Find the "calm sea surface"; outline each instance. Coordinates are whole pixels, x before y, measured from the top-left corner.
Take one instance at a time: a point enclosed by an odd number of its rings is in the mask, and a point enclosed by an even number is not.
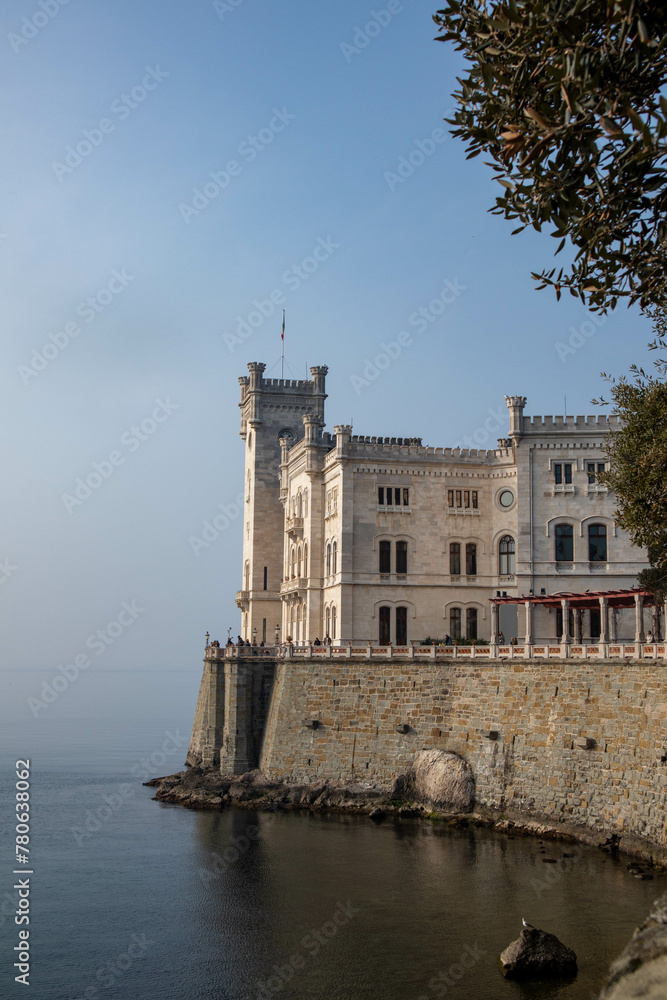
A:
[[[43,717],[33,726],[17,722],[3,728],[1,771],[3,802],[13,804],[13,760],[30,755],[32,774],[31,984],[29,990],[13,982],[13,946],[19,942],[12,915],[16,905],[8,812],[3,809],[0,896],[2,928],[0,996],[52,1000],[200,1000],[244,1000],[257,997],[396,1000],[543,998],[591,1000],[609,965],[667,883],[664,876],[641,882],[628,873],[625,860],[617,861],[596,850],[545,843],[543,855],[537,842],[482,832],[461,832],[415,821],[375,825],[367,819],[260,814],[231,810],[221,813],[195,812],[154,802],[152,789],[141,787],[141,774],[168,774],[181,768],[185,747],[175,750],[162,719],[146,723],[65,723]],[[573,983],[560,986],[522,986],[504,981],[497,970],[497,954],[519,933],[521,917],[560,936],[578,954],[580,973]],[[171,736],[187,738],[187,727],[174,727]]]

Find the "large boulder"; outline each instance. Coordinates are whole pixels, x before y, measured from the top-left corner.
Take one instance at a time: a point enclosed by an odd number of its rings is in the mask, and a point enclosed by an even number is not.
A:
[[[561,942],[556,936],[535,928],[524,928],[519,937],[508,946],[500,955],[500,967],[504,977],[518,979],[541,979],[561,977],[574,977],[577,973],[577,962],[575,953]]]
[[[419,801],[438,807],[442,807],[464,812],[472,810],[474,803],[475,783],[472,769],[465,759],[453,752],[433,749],[419,752],[405,777],[405,793]]]

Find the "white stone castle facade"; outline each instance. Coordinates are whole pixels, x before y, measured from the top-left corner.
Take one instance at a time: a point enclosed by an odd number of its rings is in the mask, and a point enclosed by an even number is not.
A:
[[[506,397],[510,429],[496,449],[483,451],[423,446],[420,438],[382,438],[353,436],[351,426],[341,425],[326,433],[324,416],[326,367],[311,367],[312,381],[264,379],[265,364],[250,363],[248,376],[241,378],[241,435],[245,443],[243,589],[237,593],[244,638],[273,645],[275,638],[301,643],[329,637],[333,643],[368,641],[401,645],[427,638],[490,639],[492,626],[489,599],[495,596],[523,596],[569,592],[618,590],[637,586],[637,573],[647,565],[644,555],[614,522],[614,499],[596,479],[605,464],[604,439],[618,424],[615,417],[525,417],[526,397]],[[533,625],[535,637],[557,636],[561,627],[554,609],[537,608]],[[514,606],[502,605],[500,623],[506,642],[520,631]],[[584,613],[581,638],[595,640],[600,633],[599,615]]]

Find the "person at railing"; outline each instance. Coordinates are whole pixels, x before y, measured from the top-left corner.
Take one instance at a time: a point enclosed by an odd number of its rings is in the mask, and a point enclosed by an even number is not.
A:
[[[332,641],[329,635],[326,635],[325,639],[325,643],[326,645],[330,646],[332,645]]]
[[[313,646],[321,646],[321,642],[319,639],[319,637],[316,637],[313,642]]]
[[[444,641],[444,644],[448,646],[452,645],[452,640],[449,634],[446,634]]]
[[[218,640],[214,640],[211,644],[213,648],[220,648],[220,644]]]
[[[654,640],[654,638],[653,634],[651,630],[648,630],[646,634],[646,643],[649,644],[653,644]]]
[[[227,647],[231,647],[234,645],[233,641],[230,636],[227,641],[226,645]]]

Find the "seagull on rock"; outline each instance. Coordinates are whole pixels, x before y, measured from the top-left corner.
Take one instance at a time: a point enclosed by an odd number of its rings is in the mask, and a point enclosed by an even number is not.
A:
[[[523,918],[522,919],[522,924],[523,928],[529,930],[533,930],[535,929],[533,925],[532,925]]]

